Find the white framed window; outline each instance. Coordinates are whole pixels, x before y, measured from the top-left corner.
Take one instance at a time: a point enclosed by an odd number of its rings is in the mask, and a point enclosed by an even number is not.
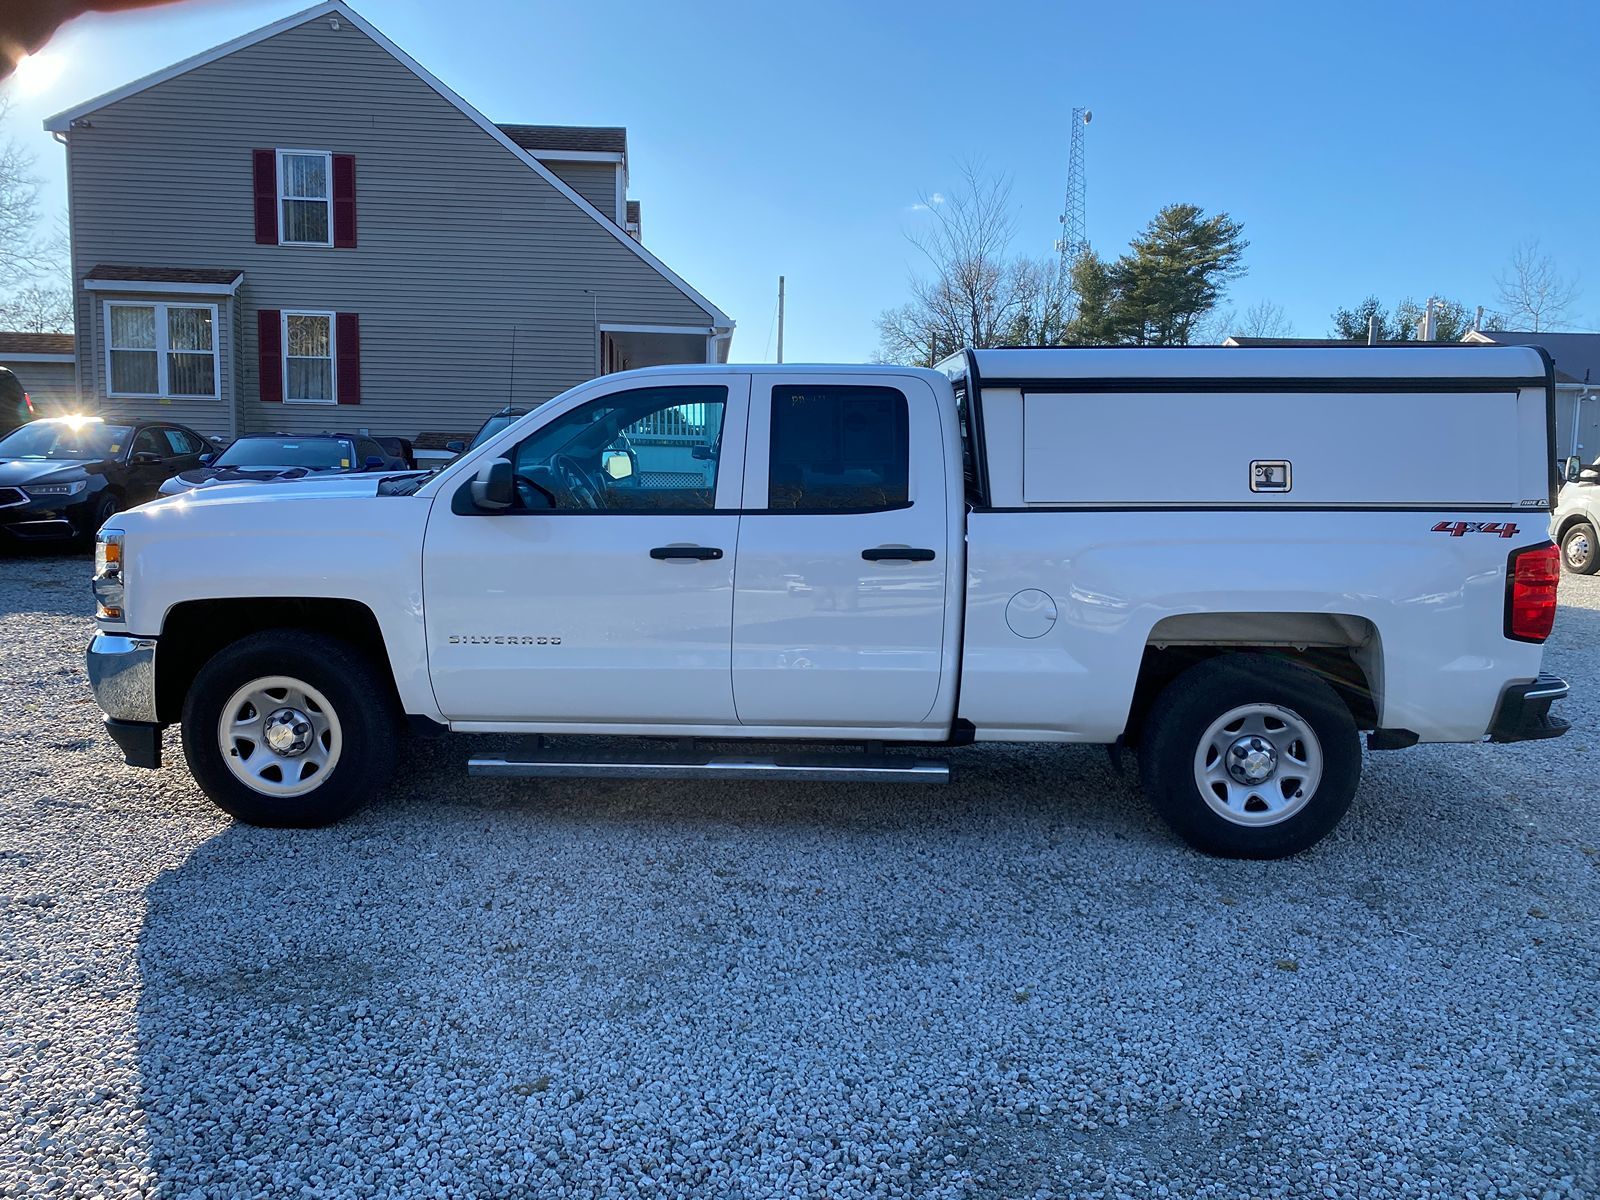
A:
[[[290,403],[337,403],[337,382],[335,366],[336,334],[335,313],[325,311],[285,310],[282,314],[284,401]]]
[[[107,395],[120,398],[218,399],[217,306],[206,304],[149,303],[106,301],[104,308],[106,343]]]
[[[279,206],[279,245],[292,245],[331,247],[333,243],[332,186],[332,152],[313,150],[278,149],[277,155],[278,202]]]

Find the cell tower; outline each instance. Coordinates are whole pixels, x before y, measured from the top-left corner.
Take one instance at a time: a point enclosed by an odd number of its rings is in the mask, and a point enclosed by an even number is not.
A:
[[[1093,113],[1087,108],[1074,108],[1072,112],[1070,152],[1064,211],[1060,218],[1063,233],[1057,243],[1062,284],[1067,293],[1068,318],[1076,312],[1076,299],[1070,289],[1071,271],[1076,259],[1089,249],[1086,226],[1085,133]]]

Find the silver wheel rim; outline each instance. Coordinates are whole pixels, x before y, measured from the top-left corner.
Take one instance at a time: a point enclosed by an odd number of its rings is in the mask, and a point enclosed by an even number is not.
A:
[[[1581,532],[1570,535],[1566,542],[1566,555],[1568,564],[1574,567],[1581,567],[1586,565],[1589,560],[1592,550],[1588,536]]]
[[[335,710],[320,691],[300,680],[283,675],[258,678],[238,688],[223,706],[217,726],[218,743],[224,762],[239,781],[259,795],[277,798],[297,797],[316,789],[332,774],[342,751],[342,728]]]
[[[1318,738],[1309,723],[1291,709],[1267,703],[1254,703],[1231,709],[1211,724],[1201,739],[1194,760],[1195,781],[1208,808],[1232,824],[1255,827],[1277,824],[1294,816],[1310,802],[1322,777],[1323,756]]]

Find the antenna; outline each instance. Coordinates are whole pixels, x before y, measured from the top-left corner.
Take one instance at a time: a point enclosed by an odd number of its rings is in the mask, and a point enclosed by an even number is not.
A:
[[[507,406],[511,406],[514,402],[514,389],[516,353],[516,346],[518,326],[514,324],[511,335],[509,367],[508,372],[508,383]]]
[[[1092,119],[1092,111],[1085,107],[1072,108],[1069,161],[1064,209],[1060,219],[1062,234],[1056,245],[1060,258],[1059,268],[1065,301],[1065,319],[1069,320],[1076,313],[1077,299],[1071,288],[1072,268],[1079,257],[1089,249],[1086,227],[1085,130]]]

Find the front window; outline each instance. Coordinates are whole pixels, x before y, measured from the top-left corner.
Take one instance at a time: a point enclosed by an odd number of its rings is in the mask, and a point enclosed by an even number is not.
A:
[[[255,468],[266,467],[302,467],[314,470],[349,470],[352,466],[353,452],[350,442],[341,439],[252,436],[237,440],[215,460],[214,466]]]
[[[278,173],[280,216],[280,244],[294,245],[332,246],[331,193],[331,153],[318,151],[280,150],[278,154]]]
[[[334,313],[284,312],[283,318],[285,401],[290,402],[313,403],[334,403],[336,399],[334,361]]]
[[[216,305],[142,304],[111,302],[106,305],[108,372],[108,394],[114,397],[217,399]]]
[[[108,459],[120,454],[132,432],[131,426],[109,425],[97,420],[45,420],[27,423],[0,440],[0,460],[29,459],[92,460]]]
[[[529,509],[637,511],[699,511],[713,509],[727,390],[721,386],[682,386],[631,390],[592,401],[556,418],[521,442],[511,454],[520,506]]]

